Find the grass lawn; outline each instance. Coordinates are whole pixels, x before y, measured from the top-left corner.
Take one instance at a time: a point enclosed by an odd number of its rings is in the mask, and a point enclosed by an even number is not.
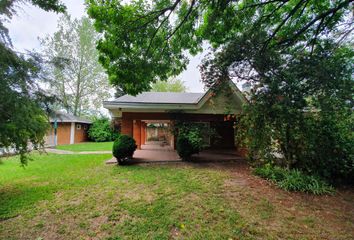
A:
[[[113,146],[113,142],[86,142],[82,143],[66,145],[61,145],[56,147],[56,149],[72,151],[76,152],[87,151],[111,151]]]
[[[57,155],[51,154],[41,155],[33,154],[34,160],[25,168],[21,168],[17,157],[5,158],[0,165],[0,239],[160,239],[351,239],[354,233],[354,190],[339,191],[335,196],[312,196],[304,194],[287,193],[250,174],[248,168],[243,165],[235,164],[224,165],[212,164],[197,165],[193,164],[122,166],[105,165],[104,160],[109,159],[112,155]]]

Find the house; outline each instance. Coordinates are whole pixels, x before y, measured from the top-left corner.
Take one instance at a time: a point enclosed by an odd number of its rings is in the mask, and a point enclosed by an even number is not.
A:
[[[51,126],[45,138],[47,146],[52,146],[70,144],[84,142],[88,140],[88,134],[87,132],[89,127],[92,123],[91,121],[86,119],[68,114],[61,112],[57,112],[49,118]]]
[[[203,124],[208,127],[215,129],[218,137],[214,138],[209,136],[205,136],[205,140],[210,148],[236,148],[235,137],[235,116],[240,114],[243,104],[247,102],[246,98],[232,81],[221,84],[217,89],[210,89],[205,93],[185,93],[163,92],[144,92],[136,96],[126,95],[110,101],[104,101],[103,106],[108,109],[115,123],[119,123],[121,133],[132,136],[135,140],[140,150],[142,145],[147,144],[147,127],[153,124],[159,124],[163,126],[173,126],[174,122],[180,120],[193,122]],[[167,141],[170,146],[175,148],[176,138],[173,134],[168,134]]]

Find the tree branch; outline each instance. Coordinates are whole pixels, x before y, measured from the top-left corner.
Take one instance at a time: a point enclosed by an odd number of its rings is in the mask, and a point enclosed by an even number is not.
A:
[[[278,43],[279,45],[286,44],[286,43],[289,44],[292,42],[306,31],[319,20],[323,19],[332,14],[334,15],[336,12],[345,7],[354,1],[354,0],[347,0],[342,2],[336,7],[332,8],[325,12],[317,16],[313,19],[297,32],[290,38],[283,40]]]
[[[293,16],[294,16],[297,11],[301,6],[304,2],[306,0],[300,0],[297,4],[290,12],[287,16],[276,28],[272,34],[266,42],[265,47],[269,44],[269,42],[273,39],[284,24]]]

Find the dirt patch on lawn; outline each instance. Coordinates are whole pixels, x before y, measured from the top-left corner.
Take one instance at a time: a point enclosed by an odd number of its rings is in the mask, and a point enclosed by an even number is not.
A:
[[[252,174],[250,169],[245,162],[220,164],[214,163],[201,167],[209,167],[221,171],[225,171],[230,175],[224,182],[222,193],[225,198],[234,209],[247,221],[250,226],[256,226],[257,231],[260,238],[274,238],[278,239],[291,238],[297,239],[301,238],[308,239],[354,239],[354,188],[338,189],[334,195],[317,196],[303,193],[297,193],[287,192],[278,188],[269,182]]]

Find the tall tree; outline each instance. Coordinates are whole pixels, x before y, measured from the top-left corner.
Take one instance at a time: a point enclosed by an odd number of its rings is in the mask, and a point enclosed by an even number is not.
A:
[[[339,43],[351,34],[353,29],[352,18],[352,0],[324,0],[320,1],[310,0],[242,0],[238,1],[224,0],[177,0],[133,1],[128,3],[118,0],[105,1],[97,0],[88,0],[88,13],[95,21],[96,30],[104,33],[98,44],[98,49],[100,53],[100,61],[109,74],[111,83],[121,87],[127,93],[134,94],[148,90],[151,82],[167,79],[171,76],[177,75],[184,70],[188,61],[187,52],[193,55],[202,50],[203,39],[209,41],[213,47],[219,47],[231,40],[241,31],[251,28],[255,31],[262,29],[266,30],[269,34],[268,38],[263,42],[263,46],[284,46],[293,45],[300,41],[310,45],[316,43],[316,39],[328,36],[335,37]]]
[[[38,56],[30,54],[21,54],[14,51],[12,47],[11,40],[8,34],[8,30],[3,23],[9,21],[16,12],[16,8],[22,3],[27,2],[39,7],[47,11],[61,12],[65,12],[65,6],[58,0],[52,0],[48,1],[40,0],[25,1],[17,0],[10,1],[1,1],[0,6],[0,102],[0,148],[11,148],[16,150],[20,154],[22,163],[25,164],[27,160],[26,154],[28,150],[29,143],[33,143],[34,147],[40,147],[43,143],[43,138],[47,130],[48,122],[46,115],[43,109],[48,98],[37,83],[40,77],[40,64]]]
[[[352,49],[353,15],[352,9],[354,0],[248,0],[174,0],[134,1],[127,3],[117,0],[105,1],[89,0],[88,14],[95,19],[95,27],[104,34],[98,44],[101,62],[108,72],[112,83],[133,94],[149,89],[151,82],[167,79],[171,76],[178,74],[186,67],[188,51],[192,55],[202,50],[201,46],[206,40],[213,48],[211,54],[204,60],[201,66],[202,79],[209,86],[217,87],[219,82],[232,78],[252,83],[253,87],[250,97],[250,103],[245,109],[239,124],[243,126],[238,132],[243,136],[252,157],[274,164],[279,161],[274,159],[274,153],[281,153],[287,167],[300,169],[331,179],[341,178],[354,179],[354,139],[352,131],[353,119],[353,102],[352,98],[353,82],[353,53]]]
[[[222,79],[234,78],[246,81],[253,85],[249,103],[243,108],[243,112],[236,124],[239,142],[245,144],[249,151],[249,157],[256,164],[268,163],[272,164],[276,163],[289,168],[295,168],[324,177],[332,181],[340,179],[352,181],[354,177],[354,157],[353,110],[354,104],[352,94],[354,86],[352,65],[354,53],[350,46],[344,45],[339,47],[332,41],[319,41],[314,48],[304,49],[296,46],[281,50],[271,48],[263,49],[263,43],[268,37],[266,32],[260,30],[257,32],[247,31],[235,38],[220,51],[203,60],[201,67],[203,81],[217,91],[217,83]],[[282,162],[277,159],[279,155],[284,157]]]
[[[103,68],[98,61],[98,53],[96,49],[96,41],[99,37],[92,24],[90,19],[83,17],[79,20],[73,19],[68,15],[63,15],[58,22],[58,30],[52,36],[48,36],[41,41],[46,56],[53,60],[57,64],[48,64],[46,71],[46,81],[49,86],[48,90],[53,94],[56,94],[61,101],[61,106],[71,113],[78,116],[95,111],[101,107],[102,100],[110,96],[108,80]]]
[[[185,92],[187,91],[187,87],[184,84],[184,82],[178,79],[174,78],[170,78],[169,80],[165,81],[158,81],[152,84],[151,89],[151,91],[156,92]]]

